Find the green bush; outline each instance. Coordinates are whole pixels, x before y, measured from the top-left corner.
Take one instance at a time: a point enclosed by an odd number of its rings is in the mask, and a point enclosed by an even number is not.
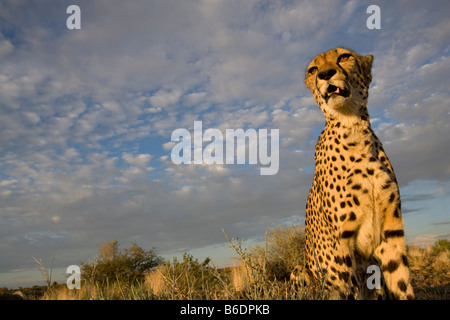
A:
[[[279,226],[276,228],[270,228],[266,234],[266,239],[265,244],[242,248],[243,240],[239,240],[228,237],[227,233],[223,230],[227,239],[230,244],[229,248],[236,252],[239,257],[240,267],[235,269],[233,280],[236,292],[228,296],[232,299],[271,300],[285,299],[288,300],[311,299],[326,299],[328,296],[320,282],[315,288],[310,288],[303,283],[291,282],[289,277],[296,265],[304,265],[304,245],[305,241],[304,230],[301,226]]]
[[[447,239],[438,239],[435,243],[432,248],[434,253],[437,254],[442,253],[440,252],[450,251],[450,241]]]
[[[255,257],[261,257],[265,255],[265,266],[267,274],[271,279],[284,280],[289,280],[290,275],[296,265],[304,264],[305,235],[302,227],[293,225],[295,226],[279,226],[276,228],[269,228],[265,247],[258,245],[251,249],[251,255]]]
[[[88,262],[82,263],[82,278],[92,283],[112,283],[118,281],[126,283],[134,283],[137,281],[142,281],[146,272],[152,269],[162,263],[162,258],[157,256],[155,247],[148,251],[143,249],[133,242],[130,248],[126,249],[122,252],[119,251],[119,243],[115,240],[108,243],[102,244],[99,247],[100,256],[93,262]]]
[[[210,265],[210,257],[201,262],[190,254],[184,252],[182,261],[178,261],[177,257],[173,257],[172,263],[166,260],[163,265],[158,268],[168,288],[168,298],[173,299],[210,299],[214,298],[209,294],[216,291],[219,284],[213,274],[213,269]]]

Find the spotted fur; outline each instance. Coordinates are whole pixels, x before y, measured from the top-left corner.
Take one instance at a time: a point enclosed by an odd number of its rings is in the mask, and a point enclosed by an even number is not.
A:
[[[414,295],[411,284],[404,240],[404,233],[399,190],[393,169],[380,141],[371,128],[367,108],[368,90],[372,79],[371,72],[373,56],[368,55],[364,57],[343,48],[337,48],[313,58],[307,69],[305,82],[326,118],[325,127],[318,140],[315,152],[315,175],[307,201],[305,218],[306,240],[306,270],[313,275],[311,281],[317,280],[318,276],[324,274],[326,287],[330,289],[332,296],[344,299],[361,299],[390,297],[397,299],[413,299]],[[366,285],[367,269],[369,265],[379,265],[382,271],[383,285],[381,289],[370,290]]]

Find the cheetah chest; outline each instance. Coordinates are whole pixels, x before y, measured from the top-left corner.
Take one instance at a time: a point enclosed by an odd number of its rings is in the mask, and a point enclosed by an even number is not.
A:
[[[378,150],[379,142],[371,130],[364,128],[359,131],[334,128],[325,128],[318,142],[316,148],[315,176],[308,201],[317,204],[315,210],[309,210],[310,223],[316,226],[316,229],[327,229],[328,233],[335,239],[341,236],[341,225],[346,221],[353,221],[361,218],[364,212],[372,211],[374,178],[379,167]]]

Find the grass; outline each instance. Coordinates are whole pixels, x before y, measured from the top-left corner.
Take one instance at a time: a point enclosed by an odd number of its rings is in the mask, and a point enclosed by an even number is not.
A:
[[[442,239],[436,242],[435,246],[424,249],[412,246],[408,247],[408,258],[410,265],[410,269],[412,273],[412,281],[416,296],[416,299],[429,300],[450,300],[450,251],[448,248],[445,250],[441,250],[438,245]]]
[[[310,288],[302,281],[290,282],[290,275],[294,267],[304,263],[303,247],[304,241],[304,229],[298,226],[280,227],[267,230],[264,244],[243,248],[243,240],[232,238],[223,230],[225,236],[229,243],[228,248],[236,253],[236,261],[234,266],[226,268],[219,268],[209,259],[201,261],[186,253],[180,261],[174,255],[171,261],[166,261],[150,271],[140,281],[126,282],[118,278],[100,282],[88,277],[83,278],[81,289],[69,290],[65,284],[51,284],[51,267],[48,271],[39,259],[35,260],[45,279],[47,286],[15,291],[0,290],[0,298],[59,300],[236,300],[307,300],[328,299],[327,292],[319,285],[315,288]],[[439,240],[435,246],[425,249],[408,245],[408,257],[417,299],[434,300],[450,300],[450,247],[447,240]]]

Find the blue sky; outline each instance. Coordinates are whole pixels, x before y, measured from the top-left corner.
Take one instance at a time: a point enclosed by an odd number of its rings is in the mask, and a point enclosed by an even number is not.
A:
[[[221,229],[225,228],[230,236],[257,241],[263,238],[267,228],[278,224],[303,223],[306,198],[312,181],[314,147],[325,120],[303,83],[305,68],[314,56],[337,46],[349,48],[362,55],[374,54],[373,76],[368,106],[373,128],[382,141],[396,172],[400,187],[407,242],[421,245],[432,244],[437,238],[450,238],[450,163],[450,111],[448,90],[450,26],[448,1],[231,1],[227,0],[95,1],[43,1],[0,1],[0,286],[14,287],[42,283],[43,279],[32,258],[41,258],[48,267],[53,259],[54,280],[64,279],[65,267],[96,257],[98,244],[117,239],[123,248],[135,241],[144,248],[157,247],[160,254],[167,258],[187,251],[200,258],[210,256],[216,265],[227,264],[232,256]],[[232,129],[280,129],[280,169],[276,175],[260,176],[258,165],[175,165],[170,161],[171,133],[178,128],[192,129],[198,119],[205,128]],[[68,30],[66,9],[71,3],[81,7],[81,30]],[[381,8],[381,30],[368,30],[366,7],[375,3]]]

